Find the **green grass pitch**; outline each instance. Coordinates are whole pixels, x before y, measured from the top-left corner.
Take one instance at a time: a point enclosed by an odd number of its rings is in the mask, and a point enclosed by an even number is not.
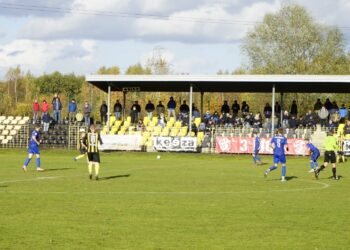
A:
[[[0,249],[350,249],[350,163],[338,164],[338,174],[343,177],[338,181],[330,180],[331,172],[329,168],[322,172],[319,180],[314,180],[312,175],[307,173],[309,169],[307,157],[287,157],[287,175],[290,179],[285,183],[280,182],[280,167],[265,179],[263,173],[272,161],[272,156],[263,156],[263,161],[269,164],[254,168],[251,156],[186,154],[162,153],[160,161],[156,159],[157,153],[101,153],[102,164],[99,181],[88,180],[87,168],[85,158],[74,163],[73,158],[77,151],[49,150],[42,150],[42,167],[47,170],[41,173],[35,172],[35,159],[30,163],[27,174],[22,172],[21,167],[26,156],[26,150],[0,150]]]

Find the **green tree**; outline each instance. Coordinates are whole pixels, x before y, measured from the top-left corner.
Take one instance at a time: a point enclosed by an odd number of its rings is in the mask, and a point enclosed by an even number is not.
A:
[[[98,69],[97,73],[100,74],[108,74],[119,75],[120,73],[120,68],[117,66],[108,67],[102,66],[102,67]]]
[[[47,75],[48,74],[38,77],[35,82],[38,88],[40,94],[51,94],[58,93],[63,94],[67,97],[71,98],[79,94],[81,91],[82,84],[85,82],[84,77],[79,76],[75,76],[74,74],[63,75],[59,72],[54,72],[53,74]]]
[[[140,63],[137,63],[137,64],[129,66],[126,71],[125,74],[128,75],[150,75],[152,73],[150,68],[147,67],[145,68],[144,69]]]
[[[249,32],[244,40],[242,48],[244,53],[247,55],[249,64],[248,67],[250,73],[265,74],[339,74],[344,73],[346,66],[346,55],[344,45],[344,39],[343,35],[337,27],[331,27],[319,24],[309,15],[305,8],[295,4],[289,4],[282,7],[281,10],[274,14],[267,14],[261,23],[257,24],[253,30]]]

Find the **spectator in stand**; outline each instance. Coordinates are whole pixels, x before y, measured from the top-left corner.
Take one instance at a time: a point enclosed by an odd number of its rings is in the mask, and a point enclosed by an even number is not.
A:
[[[49,108],[49,104],[47,103],[45,99],[42,101],[41,107],[42,115],[42,116],[47,113],[48,113]]]
[[[304,121],[306,122],[304,122],[307,127],[309,127],[314,128],[316,125],[316,120],[311,110],[310,109],[306,115],[305,114]]]
[[[350,139],[350,120],[348,120],[347,119],[346,124],[344,128],[344,131],[345,139]]]
[[[195,103],[193,103],[192,106],[192,118],[197,118],[201,116],[201,115],[198,109],[195,105]]]
[[[254,118],[252,113],[248,113],[243,119],[244,119],[244,127],[249,128],[251,128],[252,127],[254,122]]]
[[[256,128],[261,128],[262,126],[262,118],[260,113],[257,113],[254,117],[253,124],[253,128],[258,129]]]
[[[137,124],[136,129],[136,131],[139,131],[144,132],[146,128],[145,127],[142,120],[140,119]]]
[[[122,111],[123,111],[121,103],[120,104],[119,100],[116,100],[116,104],[115,102],[113,110],[116,118],[116,120],[120,120],[121,118]]]
[[[238,115],[239,109],[240,111],[240,106],[237,102],[237,100],[234,100],[234,102],[232,106],[232,111],[233,117],[237,117]]]
[[[300,127],[305,127],[306,126],[305,121],[303,116],[299,116],[299,119],[297,119],[297,126]]]
[[[47,133],[49,129],[49,125],[51,120],[51,118],[49,114],[50,113],[45,113],[42,118],[43,126],[43,132]]]
[[[241,109],[242,113],[242,117],[245,118],[249,113],[249,106],[246,102],[245,100],[244,102],[243,100]]]
[[[77,105],[75,99],[72,99],[68,106],[68,115],[69,123],[74,124],[75,120],[75,118],[77,110]]]
[[[107,121],[107,118],[108,108],[105,101],[103,101],[100,107],[100,112],[101,124],[104,124],[105,125]]]
[[[207,124],[211,118],[212,117],[210,113],[210,111],[206,111],[206,112],[203,117],[204,122]]]
[[[289,114],[287,110],[285,110],[283,114],[282,121],[282,128],[289,128]]]
[[[36,98],[33,104],[33,124],[36,124],[38,121],[38,115],[40,110],[40,106],[37,99]]]
[[[83,107],[84,113],[84,119],[85,127],[86,125],[89,129],[90,125],[90,120],[91,110],[92,112],[90,104],[86,101],[84,105],[84,109]]]
[[[348,114],[348,111],[346,107],[345,108],[345,104],[342,104],[340,109],[339,110],[340,118],[342,118],[346,119]]]
[[[168,114],[168,120],[170,120],[170,118],[172,115],[175,119],[176,121],[175,107],[176,109],[176,103],[173,97],[170,97],[170,99],[167,104]]]
[[[324,105],[327,110],[330,111],[331,110],[333,106],[329,99],[330,98],[327,98]]]
[[[184,100],[182,105],[180,107],[180,112],[182,115],[182,116],[186,117],[188,115],[189,111],[189,106],[187,105],[185,100]]]
[[[131,123],[136,123],[139,119],[139,115],[141,112],[141,108],[139,104],[138,105],[138,101],[134,101],[134,103],[131,108]]]
[[[290,110],[290,115],[292,115],[297,116],[298,114],[298,108],[295,100],[293,100]]]
[[[332,103],[332,107],[330,111],[330,114],[334,114],[334,113],[339,111],[339,108],[336,102],[337,101],[333,101]]]
[[[215,111],[212,117],[212,118],[214,122],[214,124],[218,124],[219,120],[219,113],[216,111]]]
[[[59,98],[57,93],[55,93],[52,101],[53,113],[53,117],[56,123],[61,123],[61,116],[62,104],[60,98]]]
[[[145,107],[145,109],[147,113],[147,117],[151,120],[153,116],[153,111],[154,113],[155,108],[154,104],[150,101],[152,100],[149,100]]]
[[[227,101],[225,99],[224,103],[221,108],[221,114],[225,114],[223,113],[227,114],[230,113],[230,109]]]
[[[161,126],[163,129],[166,125],[166,121],[167,122],[165,118],[163,113],[160,113],[159,117],[158,115],[158,126]]]
[[[280,106],[279,102],[275,102],[275,107],[274,105],[275,112],[275,114],[279,119],[281,115],[281,104]]]
[[[288,123],[290,129],[294,129],[297,128],[297,124],[298,126],[295,116],[290,116],[290,120],[289,118]]]
[[[321,101],[319,97],[314,105],[314,111],[316,112],[320,110],[322,108],[323,104],[322,105]]]
[[[161,101],[159,101],[159,103],[156,108],[158,118],[159,117],[161,113],[162,114],[164,115],[165,111],[165,108]]]
[[[272,114],[272,107],[268,104],[270,103],[266,103],[265,107],[264,108],[264,112],[265,118],[270,119]]]
[[[317,113],[320,120],[320,123],[321,127],[325,127],[327,125],[328,115],[329,117],[329,112],[325,106],[324,104],[319,111]]]

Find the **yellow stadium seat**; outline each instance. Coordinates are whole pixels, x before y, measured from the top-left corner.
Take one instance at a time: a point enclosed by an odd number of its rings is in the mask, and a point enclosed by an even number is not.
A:
[[[6,140],[5,138],[4,141],[3,139],[1,143],[3,144],[7,144],[8,142],[7,138]]]
[[[16,125],[15,127],[14,125],[14,129],[18,131],[19,129],[20,131],[21,127],[20,125]]]
[[[0,121],[2,121],[6,119],[6,117],[4,116],[0,116]]]
[[[0,141],[5,139],[5,136],[4,135],[0,135]]]
[[[155,124],[159,123],[158,122],[158,118],[156,117],[152,117],[152,122]]]
[[[6,124],[10,124],[10,120],[7,119],[3,121],[3,124],[8,125]]]
[[[25,118],[24,116],[22,120],[24,120],[26,122],[30,120],[30,119],[27,115]]]
[[[194,122],[197,128],[198,128],[201,122],[201,118],[197,117],[198,118],[195,118]]]
[[[126,123],[127,121],[130,125],[131,121],[131,117],[129,115],[126,120]]]
[[[153,145],[153,139],[152,138],[148,139],[148,141],[146,143],[146,144],[148,147],[152,147]]]
[[[5,125],[0,125],[0,130],[4,130],[5,129]]]
[[[18,120],[22,120],[22,117],[21,116],[17,116],[16,115],[15,120],[20,121]]]
[[[176,128],[173,128],[170,133],[170,136],[174,137],[178,135],[178,131],[180,131]]]
[[[17,134],[17,130],[11,130],[10,133],[11,136],[13,136]]]
[[[149,122],[150,122],[149,117],[145,116],[143,120],[143,122],[144,126],[148,126]]]
[[[176,121],[174,127],[177,128],[181,128],[182,125],[181,121]]]
[[[122,122],[121,120],[117,120],[119,121],[115,121],[114,126],[120,127]]]
[[[147,131],[143,133],[143,137],[147,138],[150,137],[150,132]]]
[[[114,116],[110,116],[110,118],[109,122],[110,126],[113,126],[116,120],[116,117]]]
[[[119,130],[118,135],[124,135],[125,133],[125,131],[120,131]]]
[[[5,129],[8,130],[12,130],[14,126],[12,125],[7,125]]]
[[[14,119],[10,121],[10,124],[14,125],[18,124],[18,121]]]
[[[14,116],[8,116],[7,119],[8,120],[10,121],[14,119]]]

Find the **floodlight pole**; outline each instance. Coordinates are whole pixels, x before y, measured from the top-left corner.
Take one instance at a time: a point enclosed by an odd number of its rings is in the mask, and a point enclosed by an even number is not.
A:
[[[190,93],[189,108],[189,133],[191,136],[192,128],[192,109],[193,95],[192,97],[193,93],[193,86],[191,82],[190,87]]]
[[[108,135],[110,131],[110,106],[111,102],[110,104],[111,100],[111,87],[112,86],[108,85],[108,98],[107,103],[108,101],[107,112],[107,120],[108,126],[107,124],[108,130]]]
[[[275,120],[275,85],[273,85],[272,90],[272,116],[271,123],[272,121],[271,128],[271,135],[274,136],[275,128],[274,124]]]

